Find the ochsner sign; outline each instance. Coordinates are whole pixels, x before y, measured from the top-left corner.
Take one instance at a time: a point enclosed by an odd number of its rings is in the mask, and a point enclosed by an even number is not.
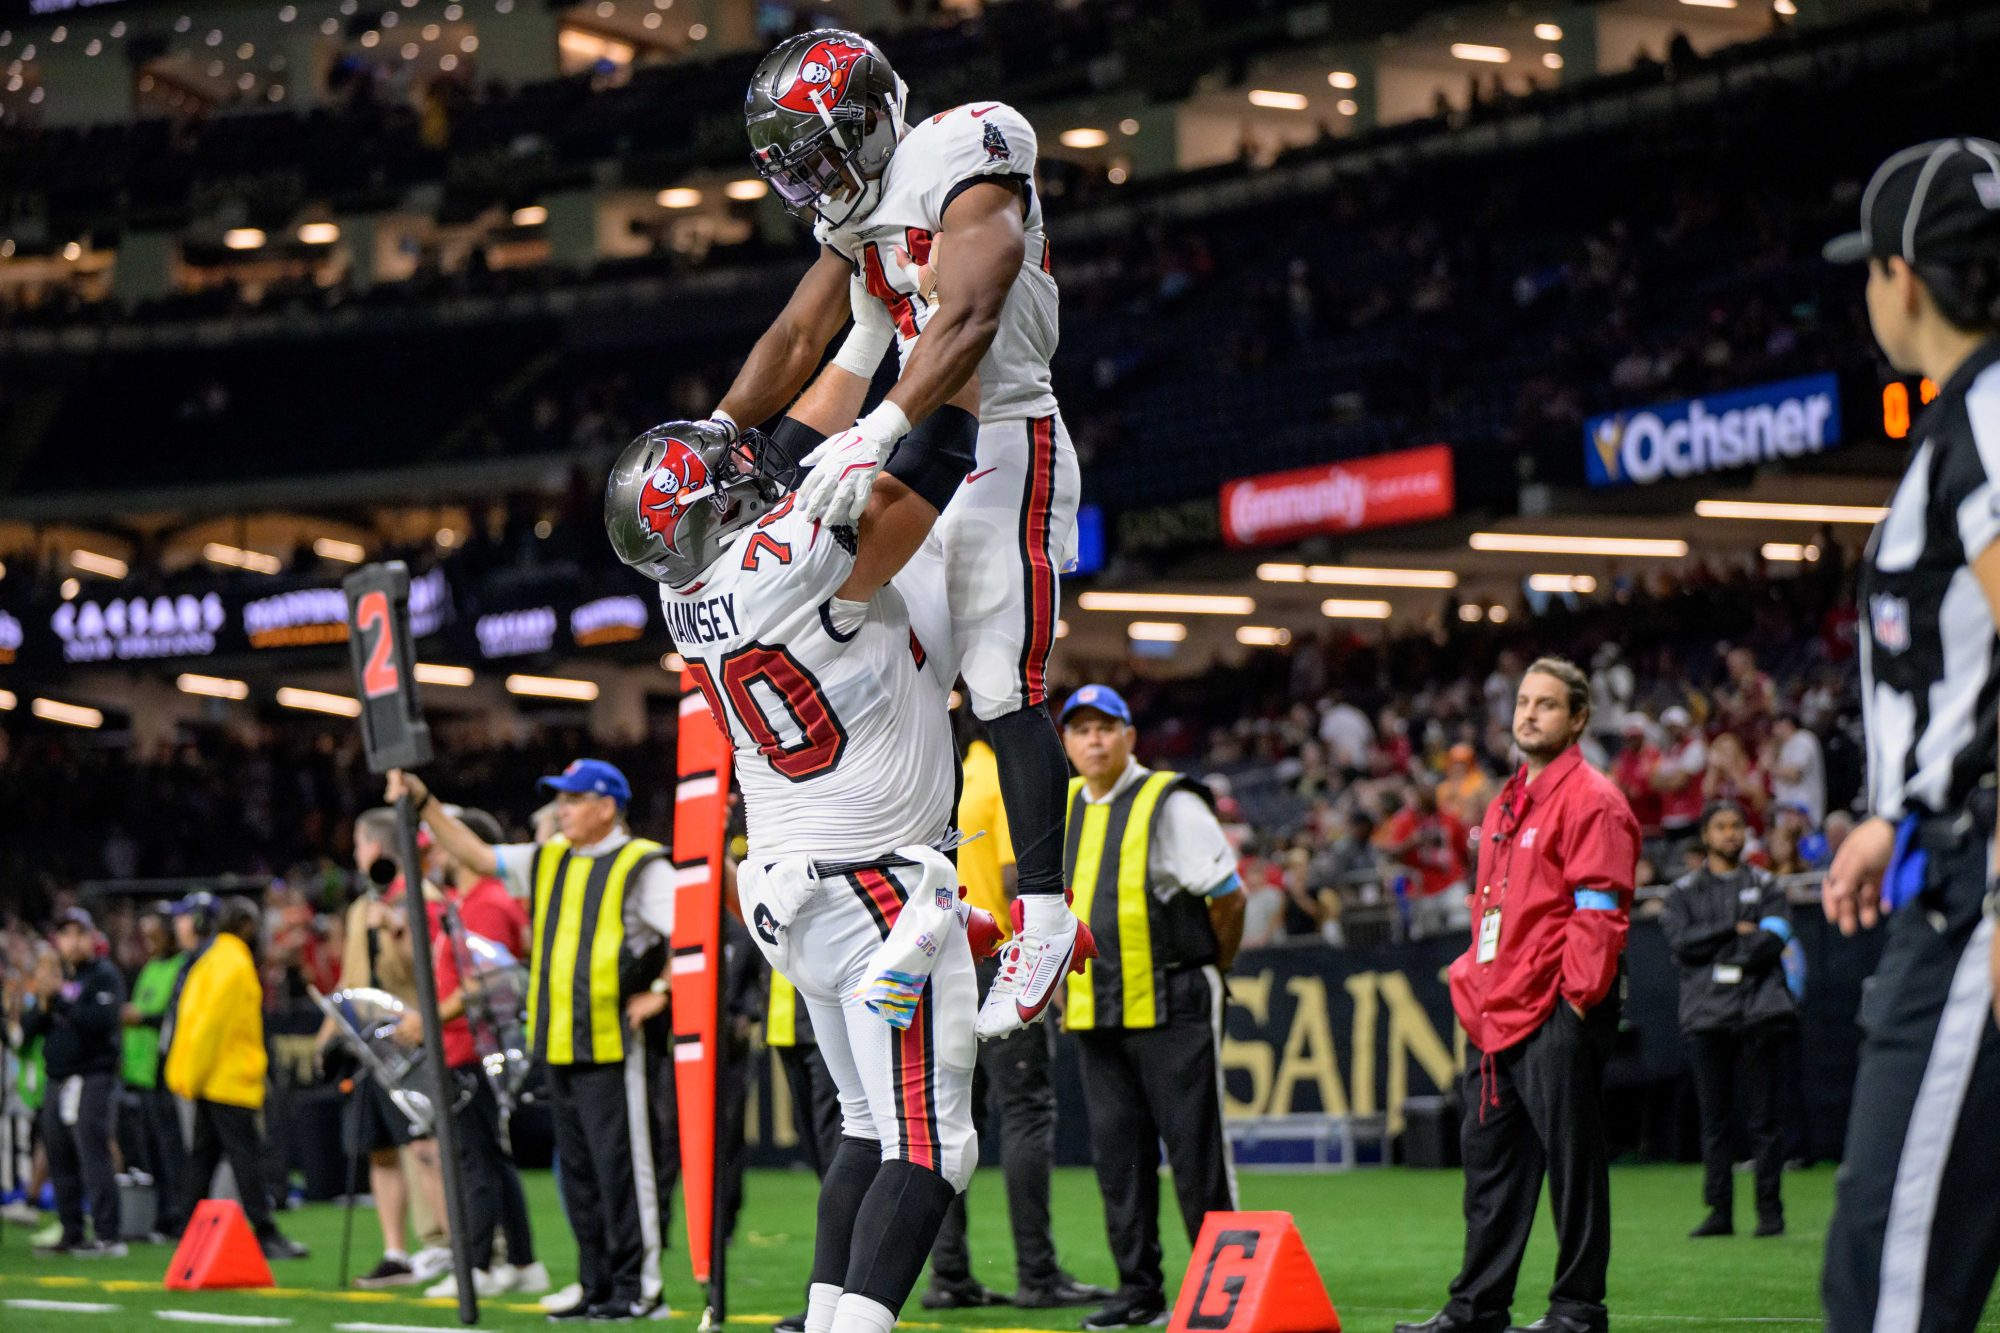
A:
[[[1432,445],[1387,454],[1232,481],[1223,486],[1220,496],[1222,532],[1230,546],[1251,546],[1280,543],[1317,535],[1423,521],[1450,515],[1454,506],[1454,479],[1451,449],[1444,445]]]
[[[1802,458],[1841,442],[1841,423],[1837,378],[1824,374],[1592,418],[1584,425],[1586,474],[1592,486],[1650,485],[1668,478],[1683,478],[1773,461]]]

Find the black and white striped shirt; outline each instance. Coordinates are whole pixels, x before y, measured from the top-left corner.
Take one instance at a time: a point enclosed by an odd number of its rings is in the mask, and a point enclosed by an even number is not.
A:
[[[2000,658],[1991,608],[1970,566],[2000,535],[2000,338],[1977,349],[1945,384],[1910,434],[1918,444],[1885,518],[1873,534],[1860,573],[1861,608],[1868,631],[1860,637],[1871,812],[1886,817],[1957,814],[1981,782],[1992,782],[2000,755]]]

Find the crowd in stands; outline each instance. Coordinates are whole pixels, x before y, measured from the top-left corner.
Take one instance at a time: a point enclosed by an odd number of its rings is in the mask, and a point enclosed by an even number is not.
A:
[[[1340,629],[1191,678],[1111,672],[1139,719],[1142,758],[1198,774],[1213,787],[1241,848],[1253,944],[1312,937],[1336,945],[1445,930],[1461,923],[1472,830],[1513,765],[1510,731],[1514,689],[1524,664],[1545,651],[1571,655],[1591,671],[1594,715],[1585,753],[1627,792],[1647,838],[1640,884],[1659,887],[1682,873],[1690,829],[1707,801],[1731,798],[1745,809],[1758,840],[1754,857],[1783,874],[1822,867],[1848,826],[1860,784],[1852,597],[1835,547],[1799,576],[1701,566],[1624,581],[1607,598],[1571,606],[1560,601],[1505,628],[1446,620],[1435,633],[1376,637]],[[19,917],[36,921],[69,904],[82,881],[239,875],[254,877],[284,946],[266,952],[271,994],[301,994],[339,951],[316,930],[345,903],[351,819],[379,794],[348,725],[273,721],[251,742],[204,734],[155,753],[92,745],[50,730],[18,730],[0,762],[0,800],[17,832],[0,849],[0,872]],[[471,721],[445,722],[440,744],[455,795],[511,819],[523,835],[535,778],[596,747],[579,731],[545,727],[526,744]],[[634,780],[634,826],[657,836],[669,831],[673,777],[670,721],[648,742],[606,752]]]

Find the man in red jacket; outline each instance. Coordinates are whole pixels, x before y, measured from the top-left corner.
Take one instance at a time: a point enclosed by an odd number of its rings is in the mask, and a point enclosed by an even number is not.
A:
[[[1428,1322],[1396,1325],[1398,1333],[1511,1333],[1510,1306],[1546,1171],[1558,1234],[1557,1270],[1545,1317],[1526,1327],[1539,1333],[1604,1333],[1610,1236],[1609,1180],[1599,1083],[1617,1024],[1615,987],[1626,942],[1639,844],[1638,825],[1622,792],[1584,762],[1576,746],[1590,716],[1588,679],[1567,660],[1544,658],[1528,667],[1518,689],[1512,734],[1525,762],[1486,811],[1471,904],[1473,945],[1449,970],[1453,1003],[1477,1065],[1462,1131],[1467,1236],[1463,1263],[1444,1310]]]

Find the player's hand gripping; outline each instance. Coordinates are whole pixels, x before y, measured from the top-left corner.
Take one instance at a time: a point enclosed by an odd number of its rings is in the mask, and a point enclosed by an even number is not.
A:
[[[836,526],[856,525],[866,507],[874,479],[910,426],[908,420],[895,404],[885,401],[847,430],[827,438],[801,460],[801,466],[812,469],[798,488],[800,511],[806,519]]]
[[[1822,883],[1822,906],[1826,919],[1848,937],[1876,925],[1880,919],[1882,881],[1888,869],[1895,842],[1896,827],[1887,820],[1877,816],[1855,827],[1839,849]]]

